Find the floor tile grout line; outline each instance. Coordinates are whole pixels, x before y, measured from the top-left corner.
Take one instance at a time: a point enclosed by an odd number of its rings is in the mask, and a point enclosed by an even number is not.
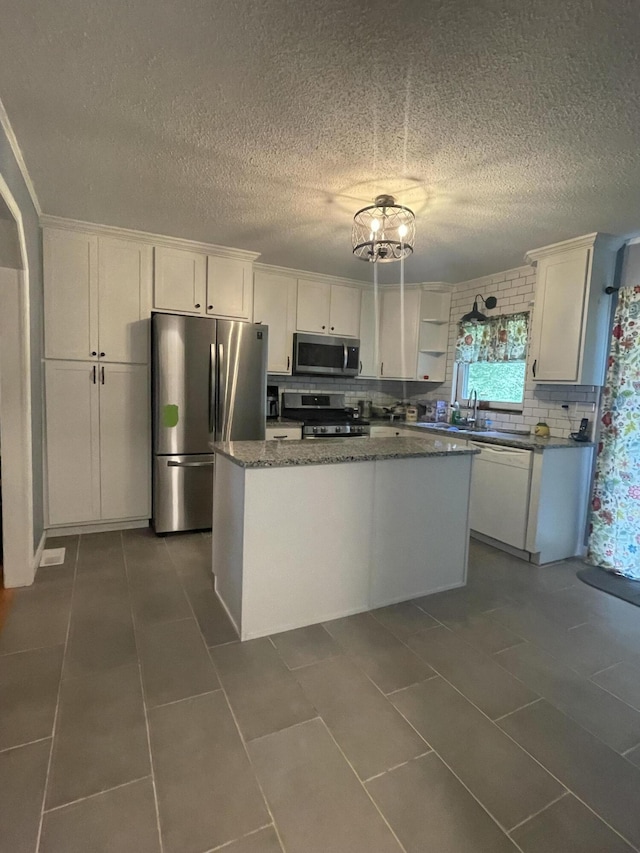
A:
[[[405,847],[402,843],[388,820],[367,788],[363,780],[361,780],[353,765],[338,743],[324,719],[320,717],[320,722],[342,756],[344,760],[352,772],[357,781],[391,833],[393,837],[397,842],[400,850],[408,853]]]
[[[247,746],[247,742],[244,737],[240,728],[237,718],[233,709],[225,688],[221,681],[221,690],[237,731],[248,762],[261,795],[266,809],[271,819],[279,843],[282,849],[283,853],[287,853],[283,842],[273,813],[257,773],[254,766]],[[219,678],[218,672],[213,661],[212,662]]]
[[[576,793],[574,789],[570,787],[557,776],[531,753],[510,734],[500,726],[497,727],[534,761],[538,764],[553,778],[568,791],[601,821],[605,825],[613,832],[620,837],[634,850],[640,850],[614,827],[598,812]],[[548,700],[540,697],[579,728],[586,732],[588,731]],[[612,748],[605,744],[605,746],[615,754],[618,755]],[[513,711],[507,716],[518,711]]]
[[[88,800],[94,799],[108,793],[140,782],[151,778],[150,774],[145,775],[96,792],[61,804],[44,810],[45,815],[54,813]]]
[[[22,743],[14,744],[10,746],[0,749],[0,755],[8,752],[39,743],[52,739],[52,734],[47,736]]]
[[[213,658],[209,651],[205,638],[195,614],[190,597],[186,593],[186,586],[185,593],[189,607],[192,613],[199,634],[207,655],[210,661],[220,685],[220,689],[225,700],[226,704],[235,726],[246,757],[261,795],[266,810],[274,827],[274,830],[283,853],[286,853],[285,847],[283,843],[272,811],[267,799],[262,785],[255,770],[247,745],[242,733],[237,719],[232,707],[228,696]],[[175,566],[174,558],[169,549],[169,554],[172,562]],[[181,582],[184,588],[184,583],[180,577]]]
[[[64,646],[66,641],[56,643],[32,647],[9,652],[0,653],[0,662],[2,660],[16,655],[55,648],[59,646]]]
[[[535,699],[522,705],[521,706],[495,718],[491,718],[495,724],[496,723],[504,719],[512,714],[516,713],[536,704],[545,698],[541,696],[537,696]]]
[[[629,748],[620,754],[624,757],[626,758],[628,754],[629,754],[634,751],[640,747],[640,742],[635,745]]]
[[[49,790],[49,785],[53,763],[55,743],[55,738],[58,720],[63,682],[64,670],[68,649],[70,632],[73,613],[73,607],[80,549],[80,534],[76,546],[76,550],[74,562],[69,611],[65,638],[63,656],[60,671],[53,722],[51,730],[49,754],[41,804],[40,817],[35,847],[35,851],[39,851],[41,842],[44,823],[46,801]]]
[[[129,605],[134,635],[134,640],[138,665],[138,673],[145,723],[145,727],[152,788],[153,792],[157,834],[160,853],[164,852],[164,843],[162,833],[158,798],[150,734],[149,717],[144,686],[138,634],[138,626],[134,611],[129,580],[128,560],[124,544],[124,539],[121,530],[120,539],[127,586]]]
[[[424,757],[433,753],[433,749],[429,748],[428,750],[390,767],[382,771],[364,779],[361,779],[361,782],[366,785],[370,782],[409,764],[412,762]]]
[[[222,844],[213,848],[209,848],[203,853],[218,853],[218,851],[223,851],[232,845],[249,838],[267,829],[271,828],[276,829],[272,821],[235,839],[225,842]]]
[[[172,700],[155,705],[148,706],[148,711],[154,711],[161,708],[165,708],[182,702],[200,698],[220,691],[221,687],[210,689],[199,693],[181,697],[177,699]]]
[[[433,670],[434,675],[430,675],[424,679],[420,679],[411,683],[403,686],[387,694],[382,689],[371,677],[358,662],[355,656],[335,637],[325,628],[333,640],[342,651],[342,655],[335,655],[333,658],[343,656],[353,664],[374,686],[386,699],[393,693],[416,685],[430,679],[436,675],[435,671],[432,667],[428,667]],[[383,630],[399,642],[415,656],[420,662],[429,666],[424,660],[411,649],[401,640],[396,637],[384,626],[379,623],[378,624]],[[352,614],[356,616],[361,614]],[[390,703],[394,708],[393,703]],[[314,663],[321,663],[319,661]]]
[[[594,672],[588,676],[584,676],[590,680],[591,680],[605,672],[606,672],[619,666],[623,663],[628,662],[623,659],[615,662]]]
[[[489,817],[499,828],[503,833],[508,838],[508,831],[458,775],[438,751],[429,743],[432,752],[442,763]],[[411,728],[424,740],[428,743],[423,736],[406,716],[398,709],[397,709],[400,714],[406,721]]]
[[[548,809],[567,796],[572,795],[569,789],[565,788],[558,797],[555,798],[542,808],[532,813],[509,830],[508,831],[509,836],[530,821],[542,814]]]
[[[640,724],[640,710],[605,687],[592,680],[592,677],[586,676],[554,655],[539,644],[531,642],[533,648],[549,656],[561,667],[568,669],[572,673],[580,680],[588,683],[608,694],[637,714]],[[555,702],[545,695],[540,694],[539,698],[544,699],[555,707],[571,720],[594,736],[597,739],[618,754],[621,752],[613,747],[599,735],[584,726],[570,714],[562,710]],[[513,677],[519,681],[528,689],[536,692],[517,676],[501,663],[498,659],[502,652],[498,652],[491,655],[502,668]],[[497,719],[501,719],[516,711],[511,711]]]

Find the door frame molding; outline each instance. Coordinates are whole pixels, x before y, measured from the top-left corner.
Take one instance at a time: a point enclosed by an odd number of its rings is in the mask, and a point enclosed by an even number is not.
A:
[[[26,586],[32,584],[44,541],[44,535],[34,555],[33,530],[33,480],[30,342],[29,266],[22,214],[2,174],[0,174],[0,193],[12,215],[17,228],[22,264],[22,270],[0,268],[0,430],[3,460],[2,483],[3,497],[4,583],[6,587]]]

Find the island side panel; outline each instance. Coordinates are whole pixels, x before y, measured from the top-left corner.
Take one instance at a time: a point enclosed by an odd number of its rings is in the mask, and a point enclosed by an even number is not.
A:
[[[469,503],[472,456],[452,456],[380,461],[376,462],[373,559],[371,573],[371,607],[378,607],[446,589],[463,586],[466,582],[469,530]]]
[[[245,485],[244,569],[241,638],[250,639],[332,619],[368,609],[372,538],[374,462],[360,462],[311,466],[253,469],[247,469]]]
[[[212,566],[215,577],[215,590],[239,633],[241,628],[243,572],[244,508],[245,498],[245,469],[236,465],[221,455],[216,454],[214,472],[213,516],[212,525]]]

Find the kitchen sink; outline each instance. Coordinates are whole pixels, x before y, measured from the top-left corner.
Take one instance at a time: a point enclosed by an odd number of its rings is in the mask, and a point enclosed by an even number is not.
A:
[[[480,428],[473,428],[462,426],[456,426],[444,424],[421,423],[423,424],[415,424],[422,428],[435,430],[469,434],[475,433],[480,434],[494,432],[492,429]]]

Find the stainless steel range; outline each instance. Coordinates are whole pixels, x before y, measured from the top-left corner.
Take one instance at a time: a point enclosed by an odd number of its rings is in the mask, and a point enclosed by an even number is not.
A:
[[[282,417],[302,421],[303,425],[302,435],[303,439],[368,438],[370,432],[369,422],[359,418],[358,411],[346,407],[344,394],[327,394],[284,392],[283,399]]]

